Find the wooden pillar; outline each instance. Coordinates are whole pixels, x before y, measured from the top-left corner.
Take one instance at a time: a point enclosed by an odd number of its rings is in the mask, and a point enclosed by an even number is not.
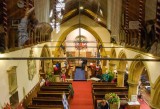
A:
[[[124,14],[125,12],[124,16],[125,14],[124,20],[125,18],[125,25],[124,23],[126,35],[125,38],[126,40],[125,42],[128,46],[129,42],[129,39],[128,41],[129,36],[128,32],[129,24],[129,13],[128,15],[129,11],[128,12],[129,5],[129,1],[127,0],[125,1],[125,5],[124,12],[125,10]]]
[[[8,23],[7,10],[7,0],[3,0],[3,24],[5,35],[5,50],[8,50]]]
[[[160,25],[160,1],[158,0],[157,1],[157,5],[156,18],[156,26],[157,24],[156,29],[156,36],[160,41],[160,27],[159,29]]]
[[[128,97],[131,101],[131,95],[137,95],[138,87],[138,83],[136,83],[132,81],[128,81],[129,86]]]
[[[117,86],[120,87],[124,87],[124,78],[125,70],[117,70]]]

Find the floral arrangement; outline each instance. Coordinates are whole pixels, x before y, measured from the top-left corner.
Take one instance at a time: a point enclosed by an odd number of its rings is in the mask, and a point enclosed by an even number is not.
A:
[[[118,104],[120,101],[119,95],[118,97],[116,93],[108,93],[106,94],[105,95],[105,99],[111,104]]]
[[[55,76],[51,73],[47,73],[46,75],[46,79],[50,82],[55,82]]]

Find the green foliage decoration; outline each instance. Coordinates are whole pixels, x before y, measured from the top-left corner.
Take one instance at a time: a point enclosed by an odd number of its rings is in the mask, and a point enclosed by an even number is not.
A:
[[[108,82],[111,82],[112,81],[114,77],[114,73],[113,72],[109,70],[108,73],[109,77]]]
[[[105,95],[105,100],[106,100],[111,104],[118,104],[120,101],[119,95],[118,97],[116,93],[108,93],[106,94]]]
[[[55,77],[52,73],[47,73],[46,75],[46,79],[50,82],[55,82],[56,78]]]

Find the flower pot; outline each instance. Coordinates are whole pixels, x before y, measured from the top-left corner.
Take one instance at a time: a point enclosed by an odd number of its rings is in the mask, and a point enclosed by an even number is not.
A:
[[[110,108],[111,109],[119,109],[119,108],[118,104],[109,104]]]

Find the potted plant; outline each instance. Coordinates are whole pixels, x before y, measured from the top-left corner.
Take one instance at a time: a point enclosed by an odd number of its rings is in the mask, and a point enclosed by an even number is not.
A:
[[[108,102],[110,107],[110,109],[119,109],[120,105],[120,100],[119,95],[118,97],[116,93],[107,93],[106,95],[105,93],[105,98]]]
[[[55,82],[55,76],[51,73],[47,73],[46,75],[46,79],[50,82]]]

